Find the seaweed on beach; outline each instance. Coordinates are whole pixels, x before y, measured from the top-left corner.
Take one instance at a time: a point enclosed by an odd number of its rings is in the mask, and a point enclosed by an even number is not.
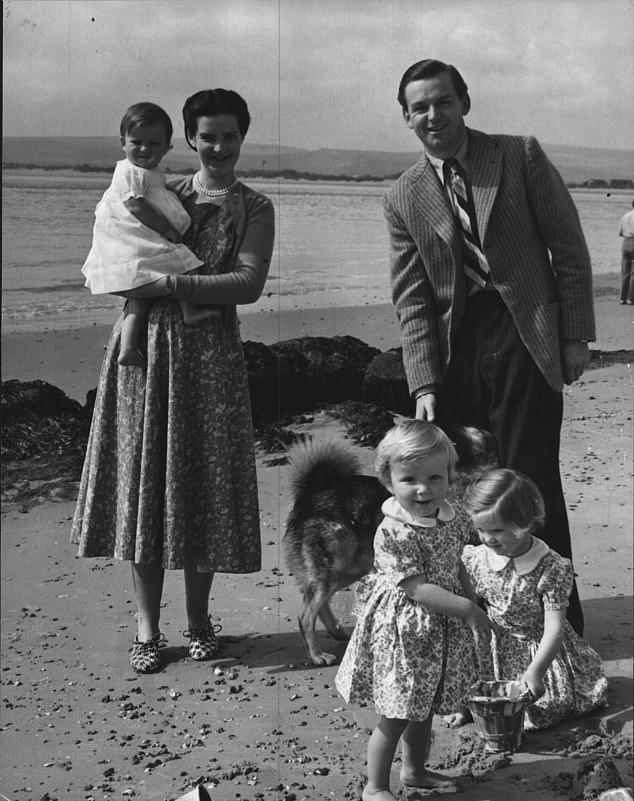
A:
[[[381,408],[373,404],[360,401],[344,401],[339,403],[322,407],[323,410],[334,418],[340,420],[344,423],[348,436],[357,444],[369,447],[376,447],[385,434],[394,425],[394,415],[389,411]]]
[[[2,382],[0,398],[2,413],[2,434],[0,447],[3,461],[12,460],[23,460],[36,457],[65,454],[74,451],[83,451],[88,437],[90,414],[81,404],[67,397],[62,390],[42,380],[23,382],[15,380]]]
[[[267,424],[262,424],[255,427],[254,434],[256,446],[262,453],[269,455],[284,452],[299,440],[303,439],[303,435],[297,433],[290,427],[293,423],[293,419],[283,423],[278,422]]]
[[[56,456],[61,457],[74,454],[82,460],[88,436],[88,423],[71,415],[62,415],[58,417],[38,418],[32,421],[13,421],[9,423],[3,423],[0,451],[3,463]]]
[[[90,417],[79,403],[70,399],[59,389],[43,381],[20,382],[11,380],[2,383],[1,403],[3,416],[0,449],[2,460],[2,501],[18,504],[26,508],[42,498],[65,498],[74,496],[82,467],[89,430]]]
[[[634,360],[634,350],[621,349],[612,351],[596,350],[590,350],[590,361],[587,369],[596,369],[608,367],[617,364],[631,364]]]

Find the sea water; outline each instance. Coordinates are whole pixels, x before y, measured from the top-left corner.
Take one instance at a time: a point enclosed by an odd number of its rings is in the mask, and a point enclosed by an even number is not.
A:
[[[317,182],[283,180],[247,183],[271,197],[276,211],[276,242],[270,273],[261,299],[248,310],[282,311],[304,307],[319,308],[389,302],[388,240],[381,202],[389,183]],[[113,296],[93,296],[84,288],[81,268],[91,244],[94,209],[111,178],[105,174],[6,173],[3,180],[2,301],[3,331],[72,327],[113,322],[123,301]],[[617,222],[631,206],[630,192],[572,191],[591,254],[595,275],[619,271],[620,242]]]

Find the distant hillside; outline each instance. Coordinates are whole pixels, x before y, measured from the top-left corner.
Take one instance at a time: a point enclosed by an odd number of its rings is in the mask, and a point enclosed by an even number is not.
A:
[[[250,144],[246,142],[238,166],[241,171],[263,170],[277,172],[284,170],[331,175],[365,175],[379,177],[394,176],[413,164],[419,152],[393,152],[334,149],[307,150],[283,146]],[[118,139],[113,137],[3,137],[3,166],[14,164],[42,167],[81,166],[110,168],[122,156]],[[591,179],[634,178],[634,151],[554,145],[544,145],[545,149],[568,183],[579,183]],[[173,149],[164,160],[165,166],[174,172],[196,167],[196,158],[183,139],[175,139]]]

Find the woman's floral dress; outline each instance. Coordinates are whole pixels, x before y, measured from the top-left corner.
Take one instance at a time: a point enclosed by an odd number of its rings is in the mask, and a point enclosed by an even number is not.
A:
[[[384,518],[375,535],[375,572],[372,587],[362,609],[336,677],[336,686],[347,702],[374,705],[378,714],[391,718],[425,721],[430,713],[445,714],[453,712],[465,699],[468,689],[476,677],[476,654],[471,631],[461,618],[444,616],[427,610],[423,605],[410,599],[399,585],[404,579],[418,575],[456,595],[465,596],[458,574],[462,550],[470,535],[471,525],[466,516],[447,505],[446,513],[437,520],[414,521],[391,497],[383,506]]]
[[[485,601],[488,616],[500,628],[492,642],[493,663],[498,662],[501,679],[514,680],[520,679],[535,655],[543,634],[544,610],[566,609],[573,584],[573,569],[570,561],[550,549],[543,541],[533,537],[533,544],[527,553],[514,559],[497,555],[483,545],[466,547],[462,557],[476,594]],[[607,682],[599,655],[577,635],[569,623],[565,620],[563,643],[543,679],[547,693],[527,708],[525,722],[526,729],[544,728],[566,719],[580,715],[607,704]]]
[[[91,430],[70,540],[78,545],[80,557],[110,557],[177,570],[194,563],[199,571],[252,572],[260,570],[260,529],[253,438],[247,376],[237,322],[227,325],[220,314],[196,324],[184,325],[179,303],[171,298],[154,301],[147,324],[147,369],[118,365],[122,317],[114,326],[100,375]],[[192,220],[186,243],[205,263],[200,272],[216,274],[232,268],[229,258],[233,235],[228,205],[197,204],[192,201],[184,204]]]

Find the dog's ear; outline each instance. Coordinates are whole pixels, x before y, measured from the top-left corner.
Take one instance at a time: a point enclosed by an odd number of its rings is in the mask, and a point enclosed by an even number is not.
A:
[[[448,424],[443,424],[442,428],[452,441],[456,449],[458,456],[457,470],[462,471],[469,471],[497,466],[497,448],[495,439],[490,432],[479,428]]]

